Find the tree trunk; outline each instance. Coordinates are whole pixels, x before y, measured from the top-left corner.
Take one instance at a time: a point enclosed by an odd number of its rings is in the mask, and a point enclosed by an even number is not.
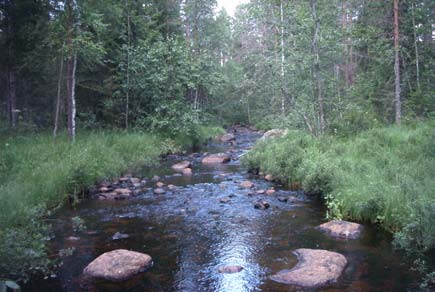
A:
[[[76,3],[70,4],[75,0],[70,0],[67,2],[68,16],[68,26],[67,39],[66,41],[68,50],[67,65],[67,98],[68,134],[69,138],[73,143],[75,140],[75,118],[76,114],[75,91],[76,76],[77,55],[73,46],[73,33],[74,29],[73,18],[73,5]]]
[[[63,70],[64,60],[63,55],[62,53],[60,60],[60,64],[58,80],[57,89],[57,96],[56,105],[55,116],[53,134],[53,138],[56,138],[58,130],[59,124],[60,107],[61,101],[61,94]]]
[[[316,81],[317,89],[317,96],[319,107],[319,112],[320,134],[323,134],[325,127],[325,122],[323,102],[323,89],[322,82],[320,74],[320,53],[319,46],[320,24],[319,19],[318,19],[316,10],[317,0],[311,0],[311,7],[313,18],[315,22],[315,29],[312,44],[312,49],[315,57],[314,64],[314,77]]]
[[[9,123],[12,128],[16,127],[17,123],[17,114],[18,112],[16,108],[17,101],[16,94],[16,67],[15,60],[16,62],[15,54],[14,41],[15,30],[14,23],[15,11],[16,9],[14,0],[7,1],[8,5],[6,7],[7,11],[6,15],[7,15],[6,21],[7,25],[7,38],[9,42],[8,46],[7,81],[7,111]]]
[[[417,36],[416,30],[415,15],[415,6],[413,1],[411,5],[412,13],[412,19],[413,31],[414,39],[415,55],[416,61],[415,59],[416,65],[416,77],[417,87],[420,92],[420,79],[419,60],[419,54]]]
[[[17,125],[17,115],[18,111],[16,108],[16,71],[13,69],[9,69],[8,76],[8,94],[9,116],[10,126],[14,129]]]
[[[129,72],[130,66],[130,56],[131,36],[131,22],[129,9],[127,0],[125,2],[125,4],[127,12],[127,61],[126,76],[127,82],[126,87],[126,95],[125,116],[125,128],[128,129],[129,125],[129,90],[130,76]]]
[[[395,121],[398,126],[401,122],[401,99],[400,94],[401,96],[400,75],[400,59],[399,55],[400,51],[399,38],[399,0],[394,0],[394,39],[395,61],[394,65],[395,79],[395,97],[394,101],[395,105]]]

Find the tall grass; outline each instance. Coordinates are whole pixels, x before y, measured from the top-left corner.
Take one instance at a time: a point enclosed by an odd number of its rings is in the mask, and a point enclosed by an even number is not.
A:
[[[434,122],[405,127],[388,127],[369,130],[352,137],[340,138],[328,136],[318,139],[301,132],[292,132],[286,137],[258,144],[245,158],[244,163],[253,168],[258,168],[279,178],[284,182],[301,182],[306,192],[321,194],[328,208],[328,217],[349,219],[377,223],[395,234],[395,243],[400,247],[424,250],[435,247],[435,141]]]
[[[221,131],[215,127],[202,127],[194,138],[181,136],[171,139],[154,134],[118,132],[114,131],[79,133],[75,143],[70,143],[65,135],[61,136],[54,142],[50,135],[25,135],[0,137],[0,278],[11,278],[25,281],[32,272],[48,273],[53,263],[47,258],[46,241],[50,230],[48,225],[44,223],[43,216],[65,202],[70,195],[79,194],[89,186],[101,180],[118,176],[123,172],[138,167],[146,166],[158,161],[159,155],[180,150],[184,146],[194,143],[199,143]]]

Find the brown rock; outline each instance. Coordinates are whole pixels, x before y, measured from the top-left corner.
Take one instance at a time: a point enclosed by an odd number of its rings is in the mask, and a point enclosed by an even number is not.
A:
[[[191,163],[188,161],[182,161],[182,162],[174,164],[173,166],[172,164],[172,169],[176,170],[177,171],[182,171],[187,168],[190,168],[191,167]]]
[[[262,190],[257,190],[256,193],[259,194],[264,194],[265,192],[265,190],[261,189]]]
[[[235,136],[234,135],[230,133],[227,133],[219,137],[219,140],[224,143],[225,143],[235,140]]]
[[[182,171],[184,175],[191,175],[192,173],[192,169],[190,168],[184,168],[186,169],[182,169],[184,170]]]
[[[131,195],[132,191],[130,189],[122,188],[118,188],[113,191],[118,194]]]
[[[363,226],[359,224],[351,222],[338,220],[334,220],[323,224],[319,226],[319,229],[328,233],[333,237],[337,237],[349,239],[354,239],[360,236],[361,232],[362,232]]]
[[[169,190],[175,190],[177,187],[175,185],[171,184],[169,184],[168,187]]]
[[[132,177],[131,179],[130,177],[130,182],[134,184],[137,183],[141,182],[140,181],[140,179],[138,178]]]
[[[271,195],[275,193],[275,190],[273,189],[269,189],[266,191],[266,195]]]
[[[154,193],[159,195],[160,194],[164,194],[167,192],[162,188],[156,188],[155,190],[154,188]]]
[[[158,188],[162,188],[165,184],[162,182],[157,182],[156,185]]]
[[[252,188],[254,187],[254,183],[250,181],[244,181],[239,185],[243,188],[246,188],[250,189],[248,188]]]
[[[99,188],[99,192],[104,193],[109,191],[109,188],[105,186]]]
[[[346,258],[341,254],[324,250],[306,249],[296,249],[293,253],[297,256],[299,261],[297,265],[290,270],[284,270],[270,277],[274,281],[282,283],[311,288],[325,285],[336,282],[342,273],[347,264]]]
[[[265,180],[270,181],[270,182],[274,181],[275,178],[270,174],[268,174],[265,176]]]
[[[89,264],[83,271],[84,275],[91,278],[117,282],[127,280],[135,275],[145,271],[152,266],[152,259],[149,255],[122,249],[119,249],[102,254]]]
[[[220,198],[219,201],[221,203],[228,203],[230,200],[230,198],[226,197],[222,198]]]
[[[218,272],[221,273],[237,273],[243,270],[243,268],[244,267],[235,265],[233,266],[221,266],[218,268]]]
[[[119,182],[122,182],[120,183],[125,182],[126,182],[130,179],[127,177],[121,177],[120,179],[119,177]]]
[[[264,200],[261,200],[261,199],[257,201],[254,206],[257,209],[264,210],[269,208],[270,206],[270,204]]]
[[[229,162],[231,159],[231,157],[227,154],[223,153],[220,153],[216,154],[212,154],[208,155],[202,159],[202,163],[205,164],[217,164]]]

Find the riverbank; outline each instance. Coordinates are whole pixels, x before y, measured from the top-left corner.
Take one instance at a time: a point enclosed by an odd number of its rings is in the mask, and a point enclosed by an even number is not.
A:
[[[289,184],[301,183],[304,190],[308,193],[321,195],[328,207],[327,218],[345,219],[378,224],[394,234],[396,246],[407,249],[428,250],[435,247],[435,192],[435,181],[434,122],[430,123],[421,123],[411,126],[378,128],[364,132],[352,137],[342,138],[327,136],[318,139],[302,132],[291,132],[285,137],[258,143],[250,153],[244,157],[244,163],[251,169],[256,169],[272,175],[282,182]]]
[[[70,199],[76,200],[86,192],[89,186],[101,180],[118,176],[126,171],[133,170],[137,167],[149,166],[157,162],[160,155],[179,151],[186,147],[191,147],[193,143],[201,143],[223,131],[219,128],[203,127],[195,137],[179,137],[172,139],[149,133],[129,133],[118,131],[79,133],[74,144],[69,143],[66,136],[61,136],[54,142],[49,134],[3,137],[0,142],[0,278],[11,278],[15,280],[27,280],[30,274],[35,273],[48,274],[53,264],[47,253],[46,244],[51,236],[49,222],[43,220],[44,216],[61,206]]]

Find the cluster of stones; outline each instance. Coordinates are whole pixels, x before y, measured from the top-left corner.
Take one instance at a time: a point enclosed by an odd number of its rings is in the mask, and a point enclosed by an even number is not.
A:
[[[284,270],[270,277],[272,281],[303,287],[314,288],[336,282],[347,265],[347,259],[343,255],[336,252],[318,249],[306,249],[302,248],[292,251],[298,259],[298,264],[290,270]],[[124,281],[149,269],[154,264],[150,255],[122,249],[118,249],[102,254],[93,261],[83,270],[83,274],[89,278],[114,282]],[[100,199],[114,200],[127,198],[134,194],[136,189],[141,189],[147,181],[132,177],[121,177],[118,182],[111,184],[102,184],[98,190]],[[354,239],[360,237],[363,227],[359,224],[345,221],[335,220],[320,225],[318,229],[334,237],[348,239]],[[203,164],[217,164],[230,162],[231,157],[225,153],[207,155],[201,159]],[[252,182],[247,180],[240,183],[241,188],[255,191],[256,194],[262,194],[271,195],[275,193],[275,188],[254,190],[256,185]],[[176,171],[188,175],[192,173],[192,164],[188,161],[183,161],[171,166]],[[152,179],[156,183],[155,194],[164,194],[167,188],[172,190],[177,187],[171,185],[165,186],[157,176]],[[220,266],[217,271],[221,273],[237,273],[243,270],[243,266],[231,265],[229,266]],[[285,131],[274,130],[264,134],[263,139],[278,137],[286,135]],[[260,199],[255,203],[254,207],[263,210],[271,207],[267,201]],[[229,133],[219,137],[220,142],[228,143],[235,140],[234,134]],[[298,200],[294,197],[280,197],[277,199],[283,202]],[[113,236],[113,240],[127,238],[126,234],[117,233]],[[263,175],[265,180],[272,182],[276,180],[271,174]],[[231,198],[226,197],[218,200],[222,203],[228,203]]]

